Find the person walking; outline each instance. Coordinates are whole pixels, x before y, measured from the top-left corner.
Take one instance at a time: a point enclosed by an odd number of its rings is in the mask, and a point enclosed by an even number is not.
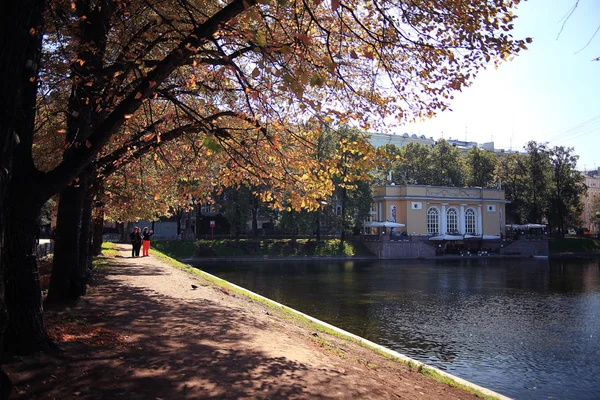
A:
[[[142,256],[149,256],[150,240],[150,238],[153,234],[153,230],[149,230],[148,227],[144,227],[143,234],[142,232],[143,248],[143,252]]]
[[[140,249],[142,245],[142,239],[141,232],[139,227],[134,227],[134,228],[130,235],[131,240],[132,244],[132,257],[139,257],[140,251]]]

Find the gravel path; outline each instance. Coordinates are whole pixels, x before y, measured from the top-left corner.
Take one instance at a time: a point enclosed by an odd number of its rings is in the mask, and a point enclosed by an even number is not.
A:
[[[28,357],[5,366],[17,389],[14,398],[141,399],[459,399],[475,398],[472,394],[437,382],[361,347],[333,336],[314,332],[261,304],[223,289],[208,285],[187,272],[176,269],[153,257],[129,258],[129,246],[119,246],[119,256],[110,260],[110,265],[97,274],[88,294],[69,312],[96,329],[119,338],[118,342],[102,341],[96,344],[79,340],[61,342],[62,352]]]

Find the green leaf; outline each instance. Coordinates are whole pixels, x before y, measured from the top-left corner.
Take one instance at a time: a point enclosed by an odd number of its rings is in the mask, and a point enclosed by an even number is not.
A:
[[[210,150],[217,152],[221,151],[222,148],[221,148],[220,144],[211,137],[205,137],[203,140],[203,145]]]

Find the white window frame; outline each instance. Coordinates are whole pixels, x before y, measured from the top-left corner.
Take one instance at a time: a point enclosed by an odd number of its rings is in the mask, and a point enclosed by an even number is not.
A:
[[[427,234],[435,234],[440,232],[440,211],[438,207],[432,206],[427,209]]]
[[[446,214],[446,230],[451,233],[460,231],[459,230],[459,213],[457,208],[455,207],[451,207],[447,209]]]
[[[465,210],[465,233],[470,234],[477,234],[477,213],[475,209],[471,207]]]

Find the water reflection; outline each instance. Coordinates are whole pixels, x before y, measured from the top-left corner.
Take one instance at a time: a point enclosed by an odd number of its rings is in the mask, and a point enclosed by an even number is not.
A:
[[[259,265],[242,264],[202,268],[223,278],[371,340],[484,386],[516,398],[562,398],[595,399],[600,397],[600,386],[597,378],[600,372],[600,261],[477,260],[471,259],[443,263],[425,262],[266,263]]]

